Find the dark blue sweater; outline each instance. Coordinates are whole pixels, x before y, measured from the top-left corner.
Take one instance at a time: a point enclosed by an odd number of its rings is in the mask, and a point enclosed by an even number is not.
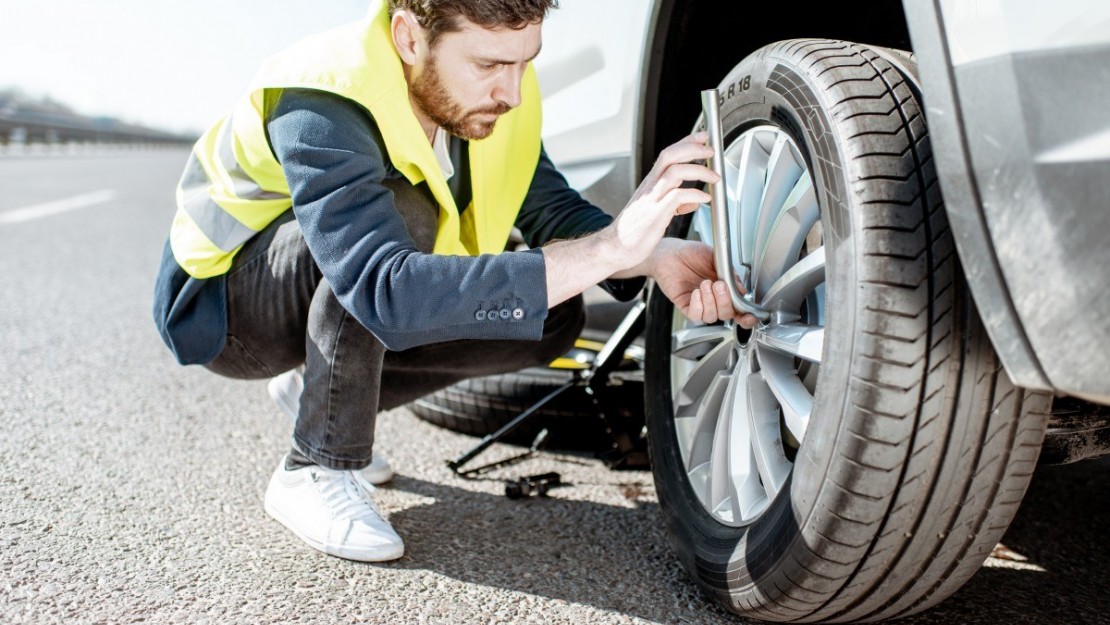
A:
[[[383,181],[402,177],[385,156],[384,145],[371,114],[356,103],[325,92],[290,90],[283,92],[266,124],[270,142],[290,185],[294,213],[314,259],[343,306],[392,351],[454,339],[539,339],[548,310],[544,258],[538,249],[472,257],[425,254],[417,250]],[[201,281],[187,275],[176,263],[167,241],[155,289],[154,317],[163,338],[181,364],[202,364],[213,360],[224,347],[227,332],[226,281],[222,275]],[[599,230],[611,222],[610,216],[578,196],[542,151],[535,174],[515,223],[530,247]],[[449,184],[459,207],[466,207],[470,199],[466,141],[451,137],[451,155],[456,171]],[[510,323],[490,323],[474,313],[481,309],[499,307],[503,301],[523,310],[523,318]],[[609,281],[601,285],[619,300],[632,299],[642,286],[643,279]]]

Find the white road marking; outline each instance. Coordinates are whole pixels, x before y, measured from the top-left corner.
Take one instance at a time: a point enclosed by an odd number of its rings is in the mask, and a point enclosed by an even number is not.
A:
[[[20,223],[48,216],[101,204],[112,200],[117,196],[117,192],[111,189],[107,189],[54,201],[7,211],[0,213],[0,225],[5,224]]]

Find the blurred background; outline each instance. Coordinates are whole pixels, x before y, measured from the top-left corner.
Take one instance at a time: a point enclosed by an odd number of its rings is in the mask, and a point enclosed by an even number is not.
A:
[[[245,88],[262,59],[305,36],[364,16],[368,0],[238,0],[231,2],[196,0],[185,2],[43,0],[36,2],[1,0],[0,13],[0,153],[87,148],[87,143],[153,142],[190,142],[227,111]]]

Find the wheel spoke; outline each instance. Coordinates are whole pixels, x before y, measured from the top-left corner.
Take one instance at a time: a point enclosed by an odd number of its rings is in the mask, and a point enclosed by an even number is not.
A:
[[[747,375],[742,364],[729,378],[727,386],[724,391],[720,411],[713,436],[713,442],[709,464],[708,507],[718,514],[725,514],[738,499],[732,479],[731,462],[732,451],[730,447],[732,440],[730,433],[733,425],[735,408],[735,391],[737,382]],[[733,521],[737,520],[738,516],[733,516]],[[745,446],[749,443],[744,441]]]
[[[777,325],[773,325],[756,331],[755,336],[756,340],[759,344],[780,352],[815,363],[821,362],[823,348],[824,328],[820,326],[816,326],[799,323],[788,323]]]
[[[687,456],[687,470],[692,473],[698,470],[702,465],[706,465],[705,476],[709,477],[708,471],[711,467],[711,462],[716,430],[720,419],[723,399],[731,377],[727,372],[719,371],[714,377],[705,394],[701,397],[694,417],[693,434]]]
[[[797,313],[800,309],[802,303],[815,287],[825,281],[825,247],[821,246],[801,260],[782,275],[768,290],[766,294],[759,302],[765,307],[772,310],[793,313]]]
[[[765,380],[762,372],[757,372],[748,377],[747,388],[748,414],[750,419],[751,445],[754,452],[754,459],[768,499],[772,500],[782,488],[791,470],[791,464],[784,454],[778,405]]]
[[[733,188],[729,202],[731,224],[738,230],[731,236],[733,257],[739,260],[738,264],[750,267],[752,263],[754,238],[762,197],[770,151],[765,145],[768,136],[774,137],[773,133],[756,131],[746,136],[743,141],[735,143],[726,153],[726,162],[735,164],[735,175],[730,170],[729,186]]]
[[[726,187],[727,217],[730,229],[729,250],[735,270],[745,274],[747,265],[743,259],[741,249],[741,241],[743,228],[740,210],[743,190],[752,184],[745,185],[745,181],[757,176],[762,177],[762,172],[751,170],[752,160],[751,152],[752,148],[752,137],[750,134],[734,148],[732,155],[726,154]]]
[[[696,234],[698,240],[708,245],[713,246],[712,227],[712,214],[709,206],[703,204],[694,212],[691,225],[691,232]]]
[[[722,342],[696,363],[683,383],[675,400],[676,418],[691,417],[696,415],[702,399],[707,393],[717,374],[725,369],[733,349],[731,342]]]
[[[762,296],[769,286],[786,271],[798,258],[808,234],[820,217],[819,210],[811,178],[807,172],[803,172],[791,191],[784,204],[784,209],[779,212],[774,222],[770,226],[767,236],[762,238],[756,245],[756,269],[752,285],[757,297]]]
[[[766,177],[759,203],[757,224],[751,244],[751,262],[755,263],[759,258],[759,250],[764,248],[772,227],[776,222],[785,205],[789,195],[805,170],[798,160],[788,138],[783,134],[776,139],[768,160]]]
[[[756,460],[760,451],[754,447],[758,442],[753,435],[749,396],[753,375],[749,356],[744,358],[734,374],[733,395],[727,398],[730,424],[728,435],[728,471],[731,488],[730,503],[733,522],[747,521],[755,517],[769,504],[760,469]]]
[[[741,141],[732,145],[725,155],[726,195],[726,200],[730,207],[738,203],[738,191],[743,187],[742,181],[746,173],[745,167],[751,146],[752,136],[748,135]]]
[[[727,327],[720,325],[704,325],[690,327],[674,332],[672,336],[671,355],[688,360],[695,360],[705,355],[722,341],[730,338],[732,331]]]
[[[813,406],[813,397],[798,377],[793,364],[793,358],[773,350],[765,349],[757,343],[759,360],[763,374],[763,377],[782,409],[786,426],[797,441],[802,442],[806,431]]]

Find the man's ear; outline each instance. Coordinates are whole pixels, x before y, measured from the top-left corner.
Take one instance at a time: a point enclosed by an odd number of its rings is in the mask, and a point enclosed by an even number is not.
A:
[[[424,31],[415,18],[410,12],[402,10],[396,12],[391,18],[391,32],[394,44],[400,59],[407,65],[415,65],[418,58],[423,55],[424,39]]]

